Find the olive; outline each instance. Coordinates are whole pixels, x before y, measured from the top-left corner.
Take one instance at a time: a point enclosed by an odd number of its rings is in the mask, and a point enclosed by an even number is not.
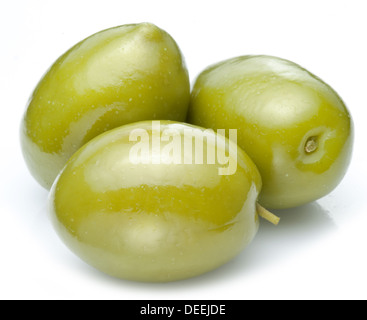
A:
[[[101,134],[87,143],[71,157],[53,184],[49,200],[50,215],[55,229],[62,240],[75,254],[95,268],[114,277],[137,281],[164,282],[190,278],[217,268],[238,255],[252,240],[256,234],[259,224],[257,211],[263,211],[257,204],[257,198],[261,188],[261,178],[255,164],[234,142],[211,130],[174,121],[144,121],[122,126]]]
[[[179,47],[170,35],[153,24],[141,23],[115,27],[96,33],[75,45],[58,59],[40,80],[28,102],[21,126],[21,141],[23,154],[31,173],[42,186],[49,189],[55,178],[71,155],[87,142],[99,134],[124,124],[144,120],[157,119],[183,121],[186,117],[190,96],[190,86],[188,72]]]
[[[316,76],[293,62],[272,56],[242,56],[223,61],[208,67],[197,76],[193,89],[187,122],[212,129],[238,129],[238,145],[250,156],[258,168],[262,177],[263,187],[258,201],[266,208],[279,209],[296,207],[316,200],[330,193],[342,180],[348,168],[351,158],[353,143],[353,123],[350,113],[339,95],[331,87]]]

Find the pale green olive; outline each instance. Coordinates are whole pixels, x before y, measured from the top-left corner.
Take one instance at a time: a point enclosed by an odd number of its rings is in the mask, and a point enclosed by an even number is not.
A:
[[[188,121],[193,124],[215,129],[238,129],[238,143],[254,161],[262,175],[263,187],[259,200],[264,207],[276,209],[288,208],[302,205],[320,198],[331,192],[340,182],[345,175],[351,159],[353,140],[353,126],[350,114],[342,100],[332,88],[317,77],[295,63],[275,57],[265,56],[245,56],[227,60],[209,67],[199,75],[193,88],[191,105],[189,111]]]
[[[181,53],[176,43],[169,34],[149,22],[116,27],[96,33],[77,44],[58,59],[39,82],[28,103],[21,129],[21,140],[24,157],[32,174],[42,186],[49,189],[55,178],[71,155],[89,140],[101,133],[124,124],[150,119],[185,120],[190,97],[190,87],[188,73]]]
[[[50,212],[55,229],[66,245],[78,256],[94,267],[110,275],[124,279],[154,282],[165,282],[193,277],[217,268],[233,258],[253,239],[258,229],[257,198],[261,188],[261,180],[258,170],[251,160],[237,145],[212,131],[182,123],[167,121],[161,121],[157,130],[156,122],[145,121],[123,126],[104,133],[90,141],[72,156],[53,185],[50,196]],[[236,164],[234,171],[220,171],[227,168],[223,158]],[[216,154],[216,161],[206,161],[208,154]],[[148,142],[148,150],[137,145]],[[160,139],[159,145],[154,139]]]

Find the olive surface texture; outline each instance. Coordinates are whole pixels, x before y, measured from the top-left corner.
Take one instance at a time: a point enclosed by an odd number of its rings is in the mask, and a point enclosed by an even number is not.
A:
[[[30,172],[43,187],[49,189],[55,178],[71,155],[92,138],[106,131],[122,125],[138,121],[151,119],[185,121],[190,97],[190,86],[188,72],[181,51],[172,37],[166,32],[151,23],[140,23],[111,28],[97,33],[78,43],[58,59],[40,80],[29,100],[21,127],[21,140],[23,153]]]
[[[167,121],[144,121],[122,126],[102,134],[88,142],[72,156],[56,180],[51,190],[49,201],[50,214],[56,231],[65,244],[79,257],[102,272],[118,278],[137,281],[164,282],[190,278],[217,268],[234,258],[251,242],[258,230],[257,198],[261,188],[261,178],[255,164],[236,144],[213,131],[179,122]],[[220,154],[236,164],[236,170],[226,171],[226,163],[219,158]],[[215,161],[206,161],[208,154],[217,154]],[[190,137],[187,132],[194,132],[194,138]],[[148,149],[140,147],[147,142]],[[199,147],[192,152],[197,141]]]
[[[342,180],[348,168],[351,159],[353,143],[353,125],[350,113],[339,95],[327,84],[300,66],[290,61],[270,56],[242,56],[220,62],[205,69],[197,78],[193,88],[188,120],[192,124],[215,129],[238,129],[238,145],[250,156],[258,168],[262,177],[263,187],[259,199],[260,204],[269,209],[280,209],[296,207],[316,200],[330,193]]]

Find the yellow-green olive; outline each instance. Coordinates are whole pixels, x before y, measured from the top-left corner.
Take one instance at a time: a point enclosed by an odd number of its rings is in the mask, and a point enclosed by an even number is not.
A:
[[[236,256],[254,237],[258,229],[257,198],[261,188],[261,178],[255,164],[236,144],[213,131],[183,123],[168,121],[143,121],[111,130],[91,140],[72,156],[53,185],[50,196],[50,212],[55,229],[66,245],[78,256],[94,267],[110,275],[120,278],[139,281],[160,282],[172,281],[196,276],[218,267]],[[215,155],[215,159],[209,159],[209,155]],[[232,170],[226,170],[231,162]]]
[[[276,209],[295,207],[319,199],[332,191],[342,180],[350,163],[353,141],[353,126],[351,116],[341,98],[332,88],[317,77],[295,63],[275,57],[265,56],[244,56],[227,60],[209,67],[199,75],[194,86],[188,119],[190,123],[214,129],[238,129],[238,143],[254,161],[262,175],[263,187],[259,200],[264,207]]]
[[[190,97],[190,87],[188,73],[181,53],[176,43],[169,34],[149,22],[116,27],[96,33],[77,44],[58,59],[41,79],[29,100],[21,128],[21,140],[24,157],[32,174],[41,185],[49,190],[55,178],[71,155],[89,140],[101,133],[124,124],[142,120],[161,119],[183,121],[186,115]]]

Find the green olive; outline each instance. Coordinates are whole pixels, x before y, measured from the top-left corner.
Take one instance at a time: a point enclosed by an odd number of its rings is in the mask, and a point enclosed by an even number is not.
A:
[[[50,213],[55,229],[65,244],[79,257],[102,272],[119,278],[138,281],[165,282],[188,278],[202,274],[220,266],[236,256],[255,236],[259,224],[256,201],[261,188],[261,177],[252,160],[233,142],[213,131],[179,122],[169,121],[141,121],[108,131],[91,140],[72,156],[54,183],[50,193]],[[227,167],[219,156],[224,152],[228,161],[235,161],[237,170],[221,171]],[[215,161],[209,160],[208,154],[217,154]],[[145,147],[137,146],[144,143]]]
[[[121,125],[143,120],[160,119],[185,121],[190,97],[190,86],[188,72],[181,53],[176,43],[169,34],[149,22],[116,27],[96,33],[77,44],[58,59],[39,82],[28,103],[21,127],[21,138],[23,154],[31,173],[42,186],[49,189],[55,178],[71,155],[89,140],[106,131]]]
[[[317,77],[293,62],[270,56],[243,56],[224,61],[209,67],[198,76],[193,89],[191,105],[189,109],[188,122],[209,128],[238,129],[238,143],[252,159],[257,166],[262,176],[263,186],[259,201],[265,207],[275,209],[296,207],[318,199],[330,193],[342,180],[350,163],[353,141],[353,124],[350,114],[342,100],[332,88]]]

